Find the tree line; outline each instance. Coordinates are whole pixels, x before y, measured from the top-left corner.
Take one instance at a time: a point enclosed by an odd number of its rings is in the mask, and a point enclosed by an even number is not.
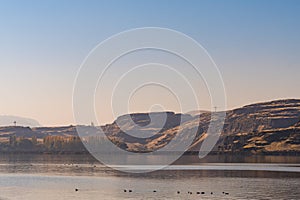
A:
[[[8,141],[4,141],[0,142],[0,152],[33,153],[87,153],[87,149],[85,147],[84,143],[88,143],[90,147],[94,148],[103,147],[100,149],[108,149],[111,144],[111,142],[118,146],[118,147],[122,149],[126,149],[127,147],[126,143],[118,139],[112,138],[108,140],[98,136],[91,136],[81,140],[81,138],[77,136],[55,136],[47,136],[42,139],[40,139],[34,136],[30,138],[26,137],[22,137],[10,136]]]
[[[59,136],[47,136],[42,139],[38,139],[38,138],[34,136],[30,138],[11,136],[10,136],[8,141],[0,143],[0,151],[3,152],[25,152],[56,153],[81,153],[86,152],[86,150],[81,140],[78,136],[67,137]]]

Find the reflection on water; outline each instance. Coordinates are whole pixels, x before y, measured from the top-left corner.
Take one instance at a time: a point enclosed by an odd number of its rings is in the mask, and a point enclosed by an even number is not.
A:
[[[176,161],[174,164],[186,164],[209,163],[283,163],[287,164],[288,163],[296,163],[300,164],[300,156],[264,156],[258,155],[254,156],[254,155],[250,156],[238,155],[213,155],[207,156],[201,160],[197,155],[185,155]],[[82,163],[100,163],[89,154],[64,155],[64,154],[60,155],[44,154],[0,154],[0,163],[45,163],[61,164]],[[154,155],[152,156],[148,156],[147,159],[163,159],[168,155]]]
[[[292,173],[290,169],[299,168],[299,157],[262,156],[241,157],[209,156],[203,160],[199,160],[196,156],[185,156],[176,162],[172,170],[164,170],[143,174],[131,174],[112,170],[102,165],[91,157],[86,155],[0,155],[0,199],[89,199],[164,199],[206,199],[299,199],[300,173]],[[285,166],[284,170],[280,172],[272,171],[264,171],[258,170],[250,171],[245,168],[247,165],[259,166],[263,165],[278,168]],[[225,166],[223,165],[244,167],[242,170],[196,170],[199,167],[207,166],[212,167]],[[123,189],[132,189],[132,193],[124,192]],[[80,190],[78,192],[74,191],[76,187]],[[194,193],[188,195],[188,190]],[[205,195],[200,193],[205,191]],[[223,192],[229,193],[227,196]],[[219,164],[223,162],[228,164]],[[154,194],[153,190],[157,190]],[[180,194],[176,193],[180,190]]]

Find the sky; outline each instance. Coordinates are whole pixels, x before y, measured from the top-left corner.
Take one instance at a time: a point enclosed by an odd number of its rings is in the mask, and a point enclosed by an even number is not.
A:
[[[43,125],[48,126],[70,125],[76,123],[73,116],[72,101],[73,88],[77,73],[82,62],[93,48],[102,41],[113,35],[126,30],[143,27],[160,27],[172,29],[183,33],[194,39],[206,49],[217,65],[223,78],[226,91],[228,109],[239,107],[251,103],[284,98],[300,98],[299,88],[300,84],[299,76],[300,72],[300,1],[294,0],[254,0],[250,1],[222,0],[202,1],[198,0],[182,1],[174,1],[159,0],[147,1],[129,0],[119,1],[47,0],[43,1],[35,0],[18,1],[12,0],[0,0],[0,90],[1,94],[0,105],[0,115],[12,115],[33,118]],[[144,109],[139,106],[132,105],[132,111],[138,111]],[[108,122],[113,120],[110,116],[103,120]],[[204,104],[202,109],[210,109],[209,105]]]

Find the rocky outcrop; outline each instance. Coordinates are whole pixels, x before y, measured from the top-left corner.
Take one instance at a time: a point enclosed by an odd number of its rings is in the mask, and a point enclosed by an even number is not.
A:
[[[232,110],[226,112],[226,118],[223,130],[219,140],[212,151],[219,153],[241,153],[245,152],[258,153],[275,153],[300,152],[299,137],[300,139],[300,100],[292,99],[290,100],[281,100],[261,103],[249,105],[244,107]],[[127,150],[132,151],[153,151],[163,147],[169,143],[179,130],[184,131],[197,131],[194,141],[189,150],[190,151],[198,151],[207,135],[207,131],[211,118],[211,113],[206,111],[199,115],[196,110],[193,115],[182,115],[169,113],[169,117],[173,115],[185,118],[180,125],[176,126],[176,123],[165,127],[161,130],[157,130],[157,127],[151,126],[146,129],[152,131],[153,136],[146,138],[132,137],[128,139],[127,133],[134,129],[137,134],[144,132],[143,127],[131,125],[123,127],[121,132],[117,127],[115,122],[111,125],[107,125],[105,130],[107,135],[118,139],[118,141],[122,141],[127,144]],[[147,114],[132,115],[134,120],[138,125],[144,119]],[[183,135],[182,142],[187,139]],[[141,120],[139,123],[137,119]]]
[[[300,100],[290,99],[292,100],[281,100],[255,104],[232,110],[227,112],[225,123],[222,134],[217,144],[214,149],[215,152],[247,152],[251,151],[253,153],[272,153],[297,152],[300,150],[297,141],[300,135],[299,123],[300,117]],[[197,139],[193,145],[192,144],[191,150],[196,151],[200,146],[202,141]]]

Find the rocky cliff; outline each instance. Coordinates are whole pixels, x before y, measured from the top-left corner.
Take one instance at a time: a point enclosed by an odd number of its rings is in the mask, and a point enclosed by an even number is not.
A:
[[[212,151],[222,153],[250,152],[253,153],[287,153],[300,152],[300,100],[292,99],[287,100],[280,100],[255,104],[232,110],[226,112],[226,118],[223,130],[219,140]],[[198,151],[203,141],[207,135],[207,131],[211,118],[211,112],[200,112],[203,114],[189,115],[184,115],[172,113],[168,113],[166,126],[161,130],[157,130],[155,126],[146,125],[146,130],[151,132],[153,136],[146,138],[142,138],[128,136],[132,129],[137,133],[143,133],[145,128],[142,125],[149,114],[134,114],[130,115],[139,126],[134,126],[126,120],[122,122],[122,128],[120,129],[116,122],[105,126],[105,132],[111,138],[115,138],[127,144],[127,150],[132,151],[153,151],[167,145],[178,132],[179,130],[184,132],[193,131],[197,131],[194,141],[189,150],[190,151]],[[183,142],[188,138],[182,137]],[[181,124],[177,123],[182,118]],[[175,123],[169,123],[170,122],[178,121]],[[190,136],[186,133],[186,137]]]

